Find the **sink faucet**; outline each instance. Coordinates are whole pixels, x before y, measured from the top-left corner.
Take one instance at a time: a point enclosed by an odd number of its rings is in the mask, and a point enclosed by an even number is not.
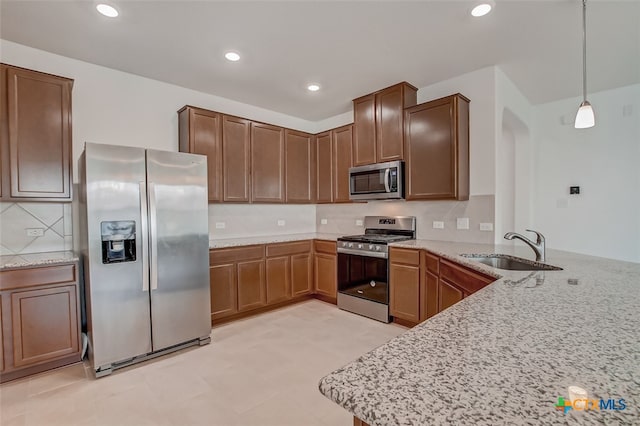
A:
[[[539,232],[533,230],[527,229],[528,232],[532,232],[536,234],[537,238],[535,244],[533,241],[522,235],[514,232],[509,232],[504,235],[504,238],[508,240],[517,239],[521,240],[532,248],[535,253],[536,257],[536,261],[545,262],[545,239],[543,235]]]

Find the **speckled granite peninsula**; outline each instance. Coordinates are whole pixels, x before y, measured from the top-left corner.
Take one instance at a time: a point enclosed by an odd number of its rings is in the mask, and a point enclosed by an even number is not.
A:
[[[318,387],[324,395],[370,425],[535,425],[583,424],[640,425],[640,264],[617,261],[551,250],[547,251],[547,263],[562,267],[563,271],[508,271],[490,268],[457,255],[464,253],[510,253],[531,258],[530,251],[501,246],[425,241],[417,240],[392,245],[410,248],[423,248],[502,278],[430,319],[322,379]],[[569,398],[568,389],[572,384],[586,389],[591,399],[625,399],[625,410],[569,411],[565,414],[555,409],[559,397]]]

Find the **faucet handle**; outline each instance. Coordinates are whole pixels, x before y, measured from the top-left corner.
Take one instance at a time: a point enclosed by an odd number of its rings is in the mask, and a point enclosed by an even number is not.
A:
[[[540,244],[545,242],[545,238],[543,234],[537,231],[530,229],[526,229],[526,231],[531,232],[536,234],[537,238],[537,244]]]

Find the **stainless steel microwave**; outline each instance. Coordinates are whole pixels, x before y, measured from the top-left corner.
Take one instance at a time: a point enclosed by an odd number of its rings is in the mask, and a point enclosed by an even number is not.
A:
[[[404,198],[404,161],[394,161],[383,163],[353,167],[349,169],[350,200],[371,200],[394,199],[400,199]]]

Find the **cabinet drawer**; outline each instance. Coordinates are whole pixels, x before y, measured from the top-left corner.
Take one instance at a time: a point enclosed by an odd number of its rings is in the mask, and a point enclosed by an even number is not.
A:
[[[315,240],[314,243],[314,248],[316,252],[331,254],[336,254],[337,247],[337,243],[332,241],[319,240]]]
[[[495,280],[495,278],[489,277],[468,269],[456,264],[443,259],[440,262],[440,278],[443,279],[443,278],[464,290],[470,294],[476,292]]]
[[[0,290],[4,290],[22,288],[76,281],[76,266],[72,264],[61,265],[45,267],[35,267],[27,269],[22,269],[3,271],[0,272]]]
[[[436,275],[440,274],[439,273],[439,261],[441,259],[437,256],[429,252],[425,252],[425,263],[428,271]]]
[[[244,246],[235,248],[215,249],[210,251],[210,265],[219,264],[256,259],[260,259],[264,257],[264,245],[253,245],[251,246]]]
[[[419,266],[420,262],[420,252],[419,250],[390,247],[390,258],[391,262],[396,263],[401,263],[410,265]]]
[[[311,251],[311,241],[295,241],[297,242],[278,243],[274,244],[270,244],[266,246],[266,257],[272,257],[283,256],[301,253],[307,253]]]

